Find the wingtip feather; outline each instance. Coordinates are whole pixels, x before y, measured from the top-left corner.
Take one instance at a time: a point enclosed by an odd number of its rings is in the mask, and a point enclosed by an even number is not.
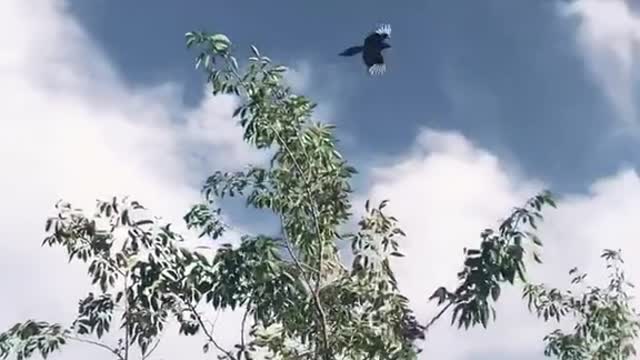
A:
[[[391,28],[390,24],[380,24],[375,32],[381,35],[386,35],[390,37],[391,33]]]
[[[375,64],[368,69],[369,74],[373,76],[377,76],[382,75],[386,72],[386,65],[384,64]]]

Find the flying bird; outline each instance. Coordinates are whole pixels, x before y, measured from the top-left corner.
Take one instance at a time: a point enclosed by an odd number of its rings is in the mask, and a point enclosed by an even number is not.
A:
[[[362,58],[368,69],[369,75],[381,75],[385,73],[386,69],[386,65],[381,51],[392,46],[385,42],[385,40],[389,39],[391,34],[391,25],[385,24],[380,26],[366,37],[362,46],[354,46],[347,49],[338,55],[343,56],[352,56],[362,52]]]

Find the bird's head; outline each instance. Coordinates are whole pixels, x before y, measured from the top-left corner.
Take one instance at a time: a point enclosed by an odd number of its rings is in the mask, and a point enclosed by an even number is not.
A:
[[[381,47],[381,49],[384,49],[391,48],[391,45],[385,42],[382,42]]]

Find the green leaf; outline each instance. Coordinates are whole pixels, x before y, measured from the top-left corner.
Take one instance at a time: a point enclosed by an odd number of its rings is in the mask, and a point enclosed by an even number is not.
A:
[[[501,292],[500,286],[496,284],[491,289],[491,296],[494,301],[497,301],[500,295],[500,290]]]
[[[279,73],[283,73],[287,71],[289,69],[286,66],[280,65],[273,69],[274,72]]]
[[[256,58],[260,58],[261,56],[258,50],[254,45],[250,45],[251,50],[254,55]]]
[[[225,52],[231,46],[231,42],[230,40],[226,35],[222,34],[217,34],[209,36],[209,39],[215,51],[220,52]]]

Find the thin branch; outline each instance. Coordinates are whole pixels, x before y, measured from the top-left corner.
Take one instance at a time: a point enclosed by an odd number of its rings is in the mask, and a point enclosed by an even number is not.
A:
[[[443,308],[442,308],[440,312],[435,316],[425,325],[424,330],[425,333],[428,332],[429,328],[438,320],[439,320],[442,315],[453,305],[453,302],[451,301]]]
[[[103,343],[96,341],[87,339],[83,339],[72,335],[67,335],[66,338],[72,340],[83,343],[94,345],[104,349],[107,350],[115,355],[121,360],[125,360],[123,356],[115,349]]]
[[[319,293],[313,289],[311,282],[307,277],[302,267],[302,264],[295,254],[293,250],[292,245],[289,239],[287,234],[283,216],[284,215],[280,214],[280,218],[283,235],[284,240],[288,251],[294,262],[298,268],[304,281],[309,288],[313,296],[314,302],[316,306],[318,312],[320,316],[321,324],[323,332],[323,340],[325,343],[325,351],[328,350],[328,337],[326,319],[326,315],[322,306],[321,301],[319,297]],[[321,275],[321,269],[318,269],[319,272],[318,277],[319,279]]]
[[[278,248],[281,249],[286,250],[289,254],[297,268],[303,268],[309,272],[316,274],[318,273],[318,270],[307,264],[303,262],[299,261],[298,260],[298,264],[295,264],[295,261],[293,252],[292,247],[289,240],[289,244],[284,244],[278,243]],[[298,270],[302,271],[301,269]],[[282,241],[285,242],[285,240]]]
[[[245,332],[246,320],[247,322],[248,315],[250,311],[250,304],[247,304],[247,305],[241,324],[241,339],[240,337],[241,345],[241,351],[244,352],[246,351]]]
[[[299,259],[294,252],[292,244],[288,236],[285,224],[284,217],[281,213],[279,217],[281,225],[283,238],[285,245],[287,251],[293,260],[296,266],[300,272],[300,274],[303,279],[305,283],[309,288],[310,291],[314,291],[311,282],[306,275],[306,273],[303,268],[303,265],[308,266],[308,265],[302,263]],[[314,271],[317,269],[313,269]]]
[[[129,274],[127,270],[124,279],[124,296],[125,306],[124,315],[126,320],[125,333],[125,351],[124,360],[128,360],[129,356],[130,338],[129,340],[130,318],[129,309],[128,286],[128,276]]]
[[[210,331],[212,334],[217,323],[218,319],[220,315],[221,310],[219,308],[216,312],[216,315],[213,321],[214,322],[212,322],[207,319],[202,319],[205,320],[211,324],[211,329]]]
[[[221,347],[214,339],[211,333],[207,330],[204,322],[202,318],[195,308],[191,303],[184,301],[196,318],[203,332],[208,339],[219,351],[223,353],[229,358],[235,360],[235,356],[230,352]]]
[[[154,345],[144,354],[143,353],[142,360],[143,360],[147,359],[156,349],[160,343],[161,341],[161,337],[158,337],[158,338]]]

